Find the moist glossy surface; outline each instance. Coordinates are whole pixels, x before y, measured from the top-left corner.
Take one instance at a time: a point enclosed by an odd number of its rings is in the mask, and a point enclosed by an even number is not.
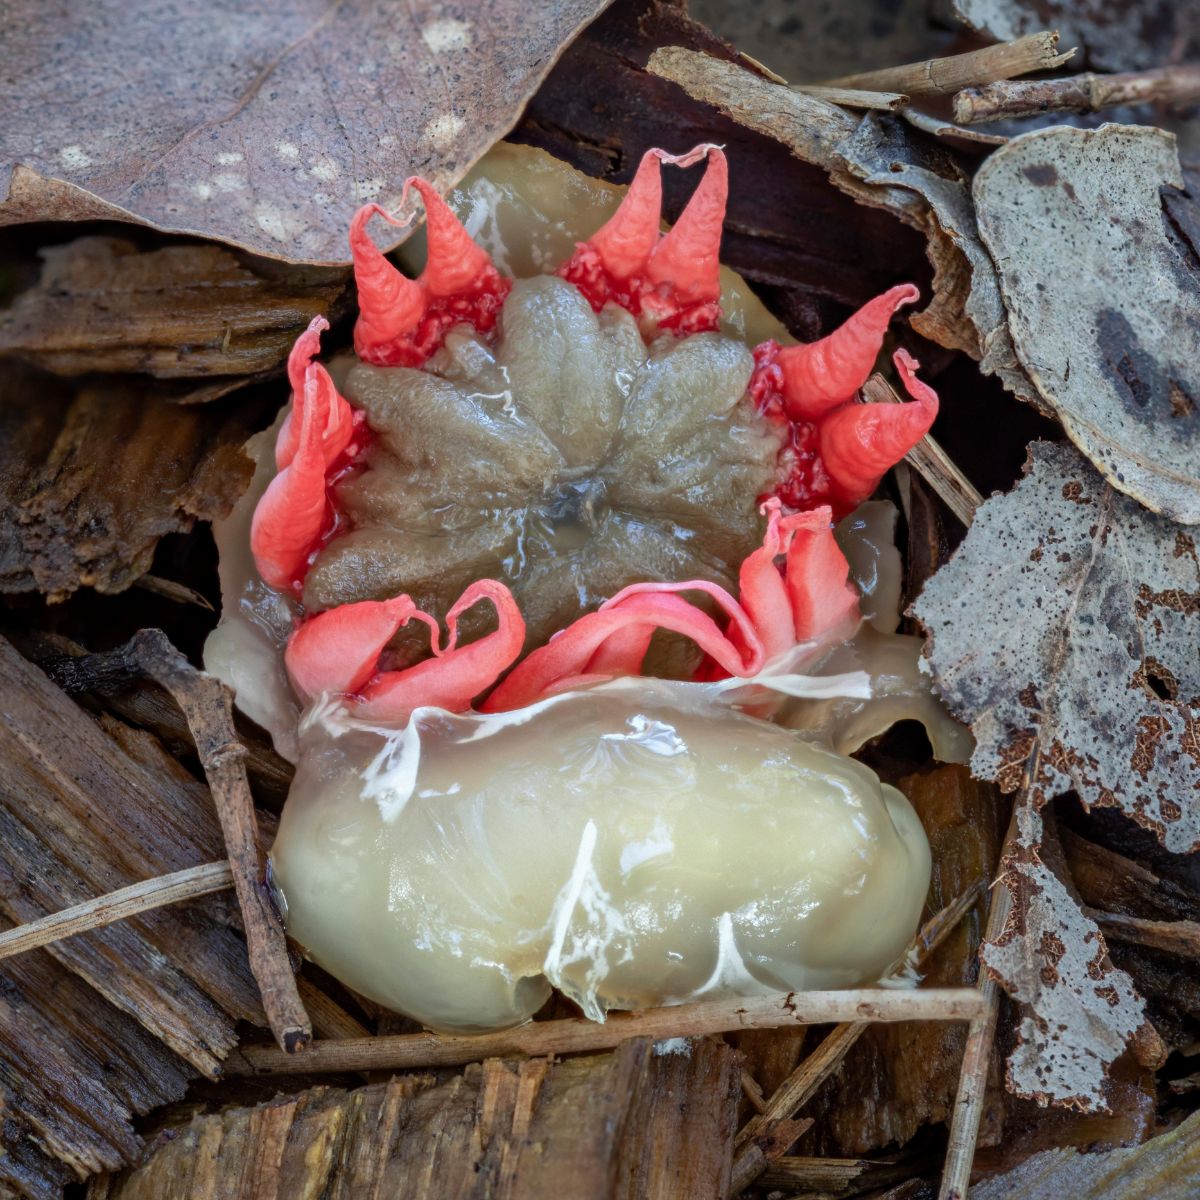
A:
[[[597,315],[575,287],[550,275],[517,282],[504,306],[496,344],[458,333],[424,369],[354,366],[341,383],[348,401],[363,411],[376,435],[364,469],[339,486],[338,502],[351,528],[322,550],[305,580],[304,601],[312,612],[363,599],[383,599],[405,592],[427,611],[443,613],[469,583],[486,577],[509,584],[528,623],[530,648],[632,582],[701,578],[735,588],[737,565],[762,539],[756,500],[774,486],[780,438],[744,397],[753,359],[742,343],[719,334],[660,338],[647,348],[631,315],[611,305]]]
[[[274,872],[287,903],[289,931],[316,961],[361,993],[439,1029],[487,1029],[524,1021],[557,986],[597,1019],[610,1007],[638,1007],[759,991],[849,986],[879,978],[904,954],[919,917],[929,880],[928,844],[907,801],[861,764],[810,745],[794,733],[710,701],[703,686],[631,679],[499,717],[451,716],[420,709],[404,734],[370,731],[338,717],[311,722],[302,739],[302,757],[273,852]]]

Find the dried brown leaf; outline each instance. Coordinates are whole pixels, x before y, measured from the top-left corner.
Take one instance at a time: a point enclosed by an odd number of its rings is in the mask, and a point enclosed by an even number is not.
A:
[[[251,6],[224,0],[189,14],[167,0],[88,6],[48,31],[44,5],[22,0],[7,6],[0,55],[9,101],[0,146],[0,225],[45,219],[129,218],[167,231],[200,234],[291,261],[338,262],[348,258],[345,232],[352,212],[368,199],[395,206],[405,177],[418,172],[444,191],[517,121],[523,107],[566,43],[605,6],[605,0],[569,0],[531,12],[520,0],[495,0],[456,9],[424,0],[398,6],[380,1]]]
[[[1131,70],[1153,67],[1190,57],[1200,52],[1200,33],[1193,5],[1162,0],[973,0],[954,0],[954,9],[968,24],[1002,42],[1042,29],[1059,29],[1063,45],[1081,45],[1090,65],[1108,70]]]
[[[1200,520],[1200,260],[1187,240],[1173,234],[1160,191],[1184,186],[1173,137],[1158,129],[1108,125],[1094,131],[1055,126],[1014,139],[990,157],[976,176],[974,193],[981,234],[997,265],[1017,357],[1074,442],[1116,487],[1157,511],[1190,524]]]
[[[236,255],[216,245],[178,245],[143,252],[124,239],[94,236],[43,249],[44,266],[40,279],[0,315],[0,355],[13,355],[60,374],[99,372],[143,372],[162,378],[255,375],[279,367],[298,335],[316,314],[330,315],[345,289],[341,272],[315,283],[265,279],[240,261]]]
[[[1020,782],[1022,765],[1036,746],[1042,761],[1032,792],[1038,805],[1073,788],[1086,804],[1114,806],[1156,833],[1167,849],[1181,853],[1200,847],[1200,661],[1196,653],[1196,628],[1200,605],[1200,561],[1190,530],[1149,512],[1108,485],[1071,447],[1035,442],[1027,475],[1012,492],[986,501],[955,557],[930,580],[913,609],[932,637],[926,651],[939,692],[959,717],[971,723],[977,742],[971,769],[1011,790]]]

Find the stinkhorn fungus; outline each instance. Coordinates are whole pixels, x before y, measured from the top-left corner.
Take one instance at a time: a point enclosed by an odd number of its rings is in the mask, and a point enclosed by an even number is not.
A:
[[[723,311],[729,276],[718,263],[728,177],[722,150],[705,144],[680,157],[650,150],[616,211],[557,264],[494,236],[507,260],[542,258],[537,268],[508,279],[427,182],[408,181],[425,205],[428,258],[417,280],[406,278],[376,247],[366,226],[386,211],[369,204],[350,229],[360,303],[353,360],[318,361],[321,318],[300,338],[289,362],[292,408],[251,446],[260,462],[251,496],[218,531],[226,612],[205,656],[299,767],[271,858],[292,933],[312,957],[360,992],[442,1029],[490,1029],[529,1018],[556,985],[598,1020],[606,1010],[767,989],[843,986],[881,977],[901,959],[920,915],[929,876],[929,848],[907,800],[846,754],[904,715],[923,719],[939,752],[961,759],[966,747],[916,672],[917,641],[894,633],[898,586],[876,515],[834,529],[931,426],[938,403],[903,350],[894,358],[909,404],[858,404],[891,318],[917,289],[893,287],[821,342],[794,347],[770,338],[751,351]],[[707,162],[705,175],[677,223],[661,232],[661,168]],[[546,184],[541,157],[530,168],[530,195]],[[496,230],[508,220],[502,201],[488,215]]]

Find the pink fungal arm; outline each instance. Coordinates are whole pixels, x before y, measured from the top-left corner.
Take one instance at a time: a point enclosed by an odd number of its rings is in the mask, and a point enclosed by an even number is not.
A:
[[[379,250],[366,228],[371,217],[377,215],[394,225],[403,224],[378,205],[367,204],[353,217],[349,236],[359,300],[359,315],[354,334],[355,350],[361,360],[380,366],[419,366],[435,351],[453,325],[466,322],[482,333],[492,329],[512,282],[499,274],[486,253],[472,239],[440,194],[426,181],[414,176],[405,182],[402,205],[412,187],[419,193],[425,206],[428,255],[425,268],[418,280],[407,279]]]
[[[919,363],[903,350],[897,350],[894,359],[900,378],[913,400],[909,403],[848,404],[836,410],[823,420],[819,427],[821,454],[842,506],[849,510],[871,495],[886,472],[906,455],[930,429],[938,411],[938,400],[935,392],[914,375]]]
[[[622,590],[593,613],[586,614],[518,663],[526,628],[510,591],[500,582],[483,579],[466,590],[447,616],[447,648],[439,648],[436,622],[404,596],[382,602],[367,601],[338,607],[300,624],[289,642],[285,662],[294,686],[306,701],[324,692],[348,693],[358,700],[357,712],[372,719],[404,722],[415,708],[429,705],[462,712],[491,687],[482,711],[509,711],[565,690],[617,676],[638,674],[654,633],[661,629],[688,636],[709,656],[704,678],[750,677],[790,647],[850,625],[859,618],[856,594],[848,581],[848,565],[834,538],[828,509],[783,517],[778,499],[764,505],[769,520],[763,546],[744,562],[740,578],[741,600],[711,582],[643,583]],[[379,670],[379,658],[388,641],[412,618],[432,626],[434,657],[402,671]],[[498,630],[466,646],[457,646],[458,616],[482,599],[491,602],[497,614]],[[714,600],[725,621],[724,627],[681,593],[702,593]]]
[[[660,327],[686,333],[717,329],[720,317],[719,247],[728,191],[728,167],[721,148],[705,143],[679,157],[655,148],[644,154],[632,184],[612,218],[590,239],[578,245],[575,254],[558,270],[560,275],[577,286],[597,312],[611,300],[638,316],[649,315]],[[665,235],[661,234],[661,163],[686,167],[707,159],[706,173],[675,225]]]
[[[267,584],[281,590],[289,589],[304,572],[309,556],[318,544],[327,526],[326,467],[322,433],[327,423],[327,414],[321,410],[322,390],[316,367],[309,367],[306,378],[297,439],[289,460],[273,479],[256,507],[251,528],[251,548],[258,571]]]
[[[289,357],[288,372],[293,389],[293,408],[283,422],[276,441],[275,454],[278,473],[257,506],[251,527],[251,550],[261,577],[271,586],[283,590],[297,587],[306,573],[310,557],[332,525],[333,507],[329,495],[332,480],[357,454],[366,436],[365,423],[338,392],[326,368],[313,358],[319,349],[320,333],[329,327],[324,317],[316,317],[298,339]]]
[[[918,289],[910,284],[902,284],[868,302],[835,331],[814,343],[783,347],[777,353],[783,377],[783,402],[789,416],[795,420],[816,420],[851,400],[866,381],[873,369],[891,318],[902,305],[914,303],[919,297]]]

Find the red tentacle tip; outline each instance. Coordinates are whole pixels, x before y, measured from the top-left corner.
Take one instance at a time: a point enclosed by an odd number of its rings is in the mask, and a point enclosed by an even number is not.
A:
[[[450,329],[464,322],[483,334],[492,330],[512,282],[499,274],[484,250],[475,244],[450,207],[428,182],[415,176],[406,181],[401,204],[412,187],[419,193],[425,206],[428,253],[425,269],[416,281],[406,278],[380,251],[367,230],[367,223],[375,214],[395,225],[403,224],[376,203],[364,206],[353,218],[349,238],[359,296],[359,316],[354,335],[356,353],[364,361],[383,366],[419,366],[438,349]]]
[[[597,312],[609,301],[653,322],[655,327],[683,334],[716,330],[720,320],[719,247],[728,193],[728,168],[722,148],[706,143],[678,157],[656,148],[646,152],[625,197],[610,220],[588,241],[579,243],[573,256],[558,270],[560,275],[577,286]],[[709,162],[703,178],[678,221],[665,235],[661,235],[661,163],[687,167],[703,160]]]
[[[829,503],[836,518],[845,515],[870,495],[888,468],[904,456],[932,424],[932,417],[902,450],[894,450],[926,420],[923,415],[894,412],[871,413],[855,402],[856,395],[871,373],[891,319],[898,308],[920,298],[916,286],[904,283],[873,299],[830,335],[811,344],[783,347],[772,341],[757,346],[749,393],[759,411],[772,420],[788,425],[787,441],[780,455],[781,482],[775,493],[792,510],[806,510]],[[913,376],[915,361],[901,349],[894,360],[911,395],[918,396],[914,388],[922,388],[932,400],[936,416],[936,396]],[[902,406],[926,412],[928,399],[920,406]],[[901,406],[866,406],[891,410]],[[884,466],[880,462],[895,453]]]

